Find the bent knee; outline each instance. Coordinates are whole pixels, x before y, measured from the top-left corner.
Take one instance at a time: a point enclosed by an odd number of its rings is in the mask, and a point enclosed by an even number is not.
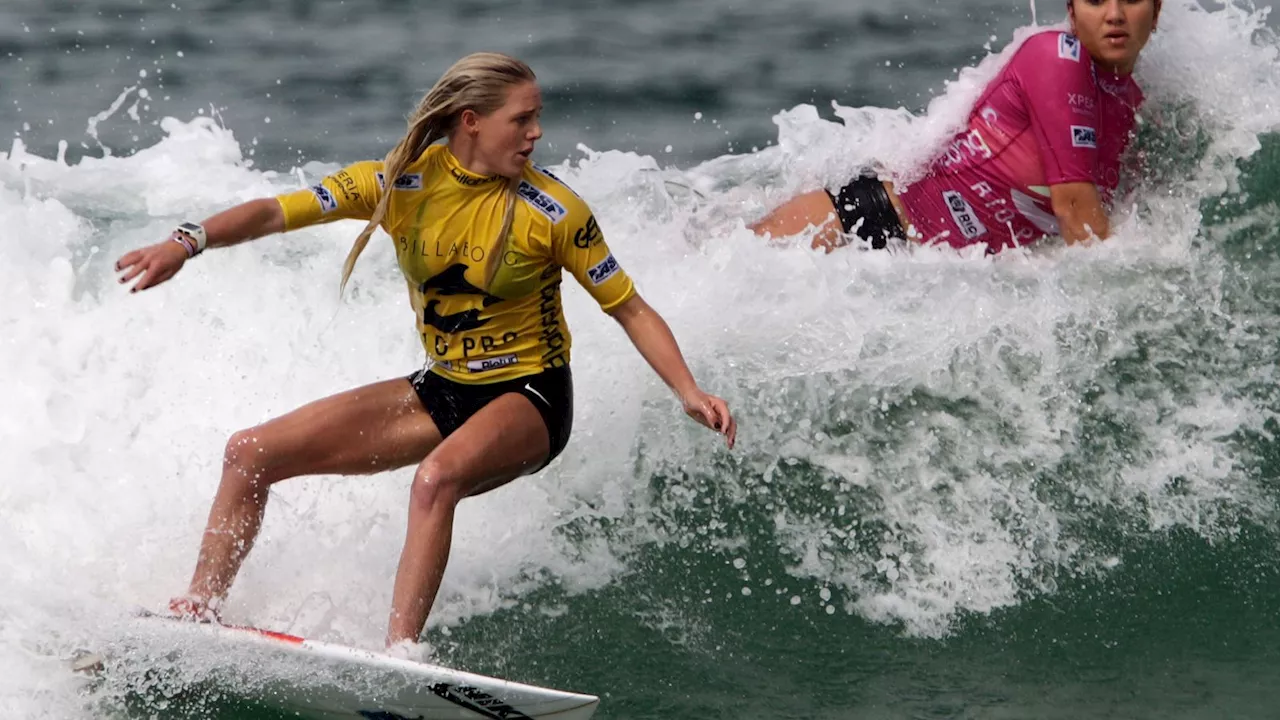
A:
[[[431,455],[418,467],[411,489],[411,503],[416,509],[427,510],[442,505],[456,505],[464,495],[461,489],[460,477],[453,467],[446,461]]]

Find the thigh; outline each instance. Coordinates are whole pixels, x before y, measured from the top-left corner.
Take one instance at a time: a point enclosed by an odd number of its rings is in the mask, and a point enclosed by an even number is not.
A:
[[[767,234],[775,239],[797,235],[811,226],[818,228],[812,243],[814,249],[824,248],[829,250],[840,245],[841,226],[831,196],[824,190],[818,190],[796,196],[775,209],[762,219],[750,227],[756,234]]]
[[[400,378],[376,383],[340,393],[311,403],[245,432],[239,442],[248,445],[241,450],[257,455],[250,461],[275,480],[302,475],[327,474],[365,474],[383,471],[417,463],[441,442],[441,436],[407,379]]]
[[[513,392],[501,395],[483,407],[431,452],[425,462],[428,478],[435,471],[444,476],[454,487],[458,498],[481,494],[501,486],[522,475],[535,471],[543,465],[550,452],[550,440],[547,426],[541,414],[528,397]]]

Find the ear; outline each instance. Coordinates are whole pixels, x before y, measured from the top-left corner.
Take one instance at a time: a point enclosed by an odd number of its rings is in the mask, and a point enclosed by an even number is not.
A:
[[[459,115],[459,127],[465,131],[473,135],[478,133],[478,124],[479,116],[474,110],[467,108],[462,111]]]
[[[1074,10],[1074,4],[1072,0],[1068,0],[1067,7],[1071,34],[1078,36],[1076,25],[1076,20]]]

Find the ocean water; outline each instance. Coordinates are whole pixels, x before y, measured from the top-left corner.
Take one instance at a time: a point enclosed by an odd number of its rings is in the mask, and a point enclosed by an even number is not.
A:
[[[1280,718],[1280,395],[1275,390],[1280,324],[1280,48],[1266,7],[1171,0],[1137,73],[1148,97],[1136,143],[1146,162],[1116,209],[1115,238],[1091,248],[1044,244],[997,257],[922,248],[813,254],[802,238],[770,248],[743,226],[792,193],[836,182],[871,162],[905,178],[941,143],[1029,25],[1061,22],[1058,2],[818,2],[469,3],[429,10],[408,2],[181,2],[9,0],[0,10],[0,132],[12,132],[0,168],[0,579],[0,711],[13,718],[283,717],[177,674],[173,687],[137,694],[121,679],[92,683],[65,670],[75,649],[109,644],[131,607],[158,607],[186,585],[228,434],[333,392],[414,370],[422,361],[391,249],[375,240],[339,302],[340,264],[359,227],[335,224],[206,254],[160,290],[131,296],[112,281],[119,254],[164,236],[175,221],[304,185],[344,163],[384,154],[416,97],[460,54],[499,48],[529,60],[545,85],[547,135],[536,156],[585,197],[641,292],[669,320],[701,384],[730,401],[742,426],[735,451],[691,423],[615,326],[581,290],[566,282],[566,311],[575,334],[576,425],[568,450],[545,471],[461,506],[451,564],[426,637],[443,665],[602,696],[600,718]],[[403,531],[410,470],[363,478],[306,478],[275,487],[263,533],[227,603],[227,619],[362,647],[380,646]]]

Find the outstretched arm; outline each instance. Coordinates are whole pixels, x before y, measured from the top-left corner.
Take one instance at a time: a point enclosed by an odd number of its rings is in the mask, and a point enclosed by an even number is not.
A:
[[[688,415],[702,424],[723,434],[729,447],[733,447],[736,436],[736,423],[724,400],[701,391],[689,370],[671,330],[663,318],[637,294],[615,308],[610,313],[624,329],[639,352],[665,383],[678,394]]]
[[[223,247],[283,231],[285,226],[285,217],[280,203],[274,198],[260,198],[235,206],[212,216],[202,223],[207,236],[207,247]],[[188,258],[187,251],[180,242],[176,242],[176,231],[163,241],[125,254],[116,262],[116,270],[123,273],[119,281],[124,284],[140,278],[130,292],[147,289],[164,282],[178,272]]]
[[[1089,182],[1074,182],[1050,185],[1050,198],[1053,211],[1059,222],[1061,235],[1068,244],[1086,240],[1092,236],[1104,239],[1110,235],[1109,221],[1095,185]]]

